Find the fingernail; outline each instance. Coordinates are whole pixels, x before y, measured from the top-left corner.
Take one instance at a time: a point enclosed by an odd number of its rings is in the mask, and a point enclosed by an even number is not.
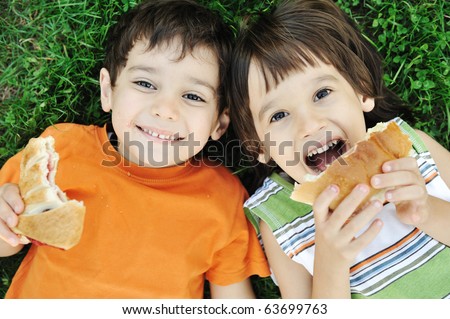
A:
[[[14,225],[14,218],[12,217],[7,217],[7,223],[9,227],[13,227]]]
[[[393,198],[393,196],[391,192],[386,192],[385,196],[388,201],[392,200]]]
[[[383,166],[383,172],[390,172],[392,169],[390,165],[387,164]]]
[[[377,186],[380,185],[381,181],[380,178],[376,177],[375,177],[373,178],[372,179],[372,184],[373,186]]]
[[[19,243],[20,242],[16,239],[18,238],[10,237],[8,240],[9,244],[12,246],[17,246]]]
[[[359,191],[363,193],[368,193],[369,191],[369,187],[366,185],[359,185],[358,188]]]
[[[335,185],[330,185],[329,189],[335,193],[338,193],[339,191],[338,187]]]
[[[20,213],[22,208],[20,205],[16,205],[14,206],[14,210],[16,213]]]
[[[377,208],[381,208],[383,206],[381,202],[377,200],[373,202],[373,205]]]

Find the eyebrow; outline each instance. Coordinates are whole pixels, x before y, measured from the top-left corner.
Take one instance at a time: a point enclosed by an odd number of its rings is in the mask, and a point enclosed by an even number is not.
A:
[[[136,66],[133,66],[129,68],[129,72],[142,71],[149,73],[153,73],[157,72],[157,69],[152,67],[145,66],[141,66],[140,65]]]
[[[325,81],[331,81],[336,82],[338,79],[333,75],[331,75],[327,74],[329,75],[324,75],[314,79],[315,84],[316,83],[319,83]]]

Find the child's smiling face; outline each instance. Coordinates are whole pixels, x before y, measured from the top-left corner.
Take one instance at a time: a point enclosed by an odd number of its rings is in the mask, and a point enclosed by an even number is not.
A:
[[[264,77],[259,67],[255,63],[251,64],[249,74],[249,89],[250,107],[255,126],[259,138],[264,144],[264,153],[260,157],[260,161],[265,162],[271,158],[288,174],[298,182],[303,183],[305,174],[318,174],[326,169],[327,165],[346,151],[358,141],[364,138],[366,131],[363,113],[371,111],[374,106],[374,99],[363,96],[357,93],[338,71],[332,66],[317,60],[316,66],[307,66],[302,72],[294,71],[270,90],[266,92]]]
[[[100,78],[102,93],[102,109],[107,112],[112,111],[112,123],[119,142],[119,152],[127,159],[137,164],[152,167],[164,167],[183,163],[201,150],[210,137],[217,140],[228,127],[228,113],[218,115],[218,104],[219,67],[216,55],[210,49],[203,47],[196,47],[193,52],[180,59],[180,42],[174,39],[168,45],[158,46],[149,51],[146,47],[146,43],[138,41],[129,53],[127,62],[117,78],[115,86],[111,87],[107,70],[103,69]]]

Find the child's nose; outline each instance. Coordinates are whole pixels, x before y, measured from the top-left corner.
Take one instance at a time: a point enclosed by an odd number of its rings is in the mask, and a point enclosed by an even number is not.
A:
[[[298,121],[300,122],[297,127],[298,127],[298,133],[301,138],[306,138],[313,135],[317,132],[324,128],[326,124],[324,119],[321,117],[314,115],[310,114],[302,120]]]
[[[173,99],[167,98],[161,98],[154,102],[151,108],[151,112],[153,116],[168,120],[177,120],[179,116],[179,109],[177,103]]]

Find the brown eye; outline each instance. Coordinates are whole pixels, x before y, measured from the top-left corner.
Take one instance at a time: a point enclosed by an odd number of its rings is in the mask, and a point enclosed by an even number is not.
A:
[[[195,94],[189,93],[184,96],[184,97],[190,100],[197,101],[201,102],[201,101],[205,102],[204,101],[202,98]]]
[[[320,90],[316,93],[316,94],[314,98],[314,101],[317,101],[322,99],[329,95],[331,92],[331,90],[329,89],[322,89]]]
[[[146,81],[138,81],[134,82],[134,83],[141,87],[147,88],[150,89],[155,87],[150,83]]]
[[[275,122],[279,121],[290,114],[286,113],[288,112],[278,112],[276,113],[271,117],[270,122]]]

